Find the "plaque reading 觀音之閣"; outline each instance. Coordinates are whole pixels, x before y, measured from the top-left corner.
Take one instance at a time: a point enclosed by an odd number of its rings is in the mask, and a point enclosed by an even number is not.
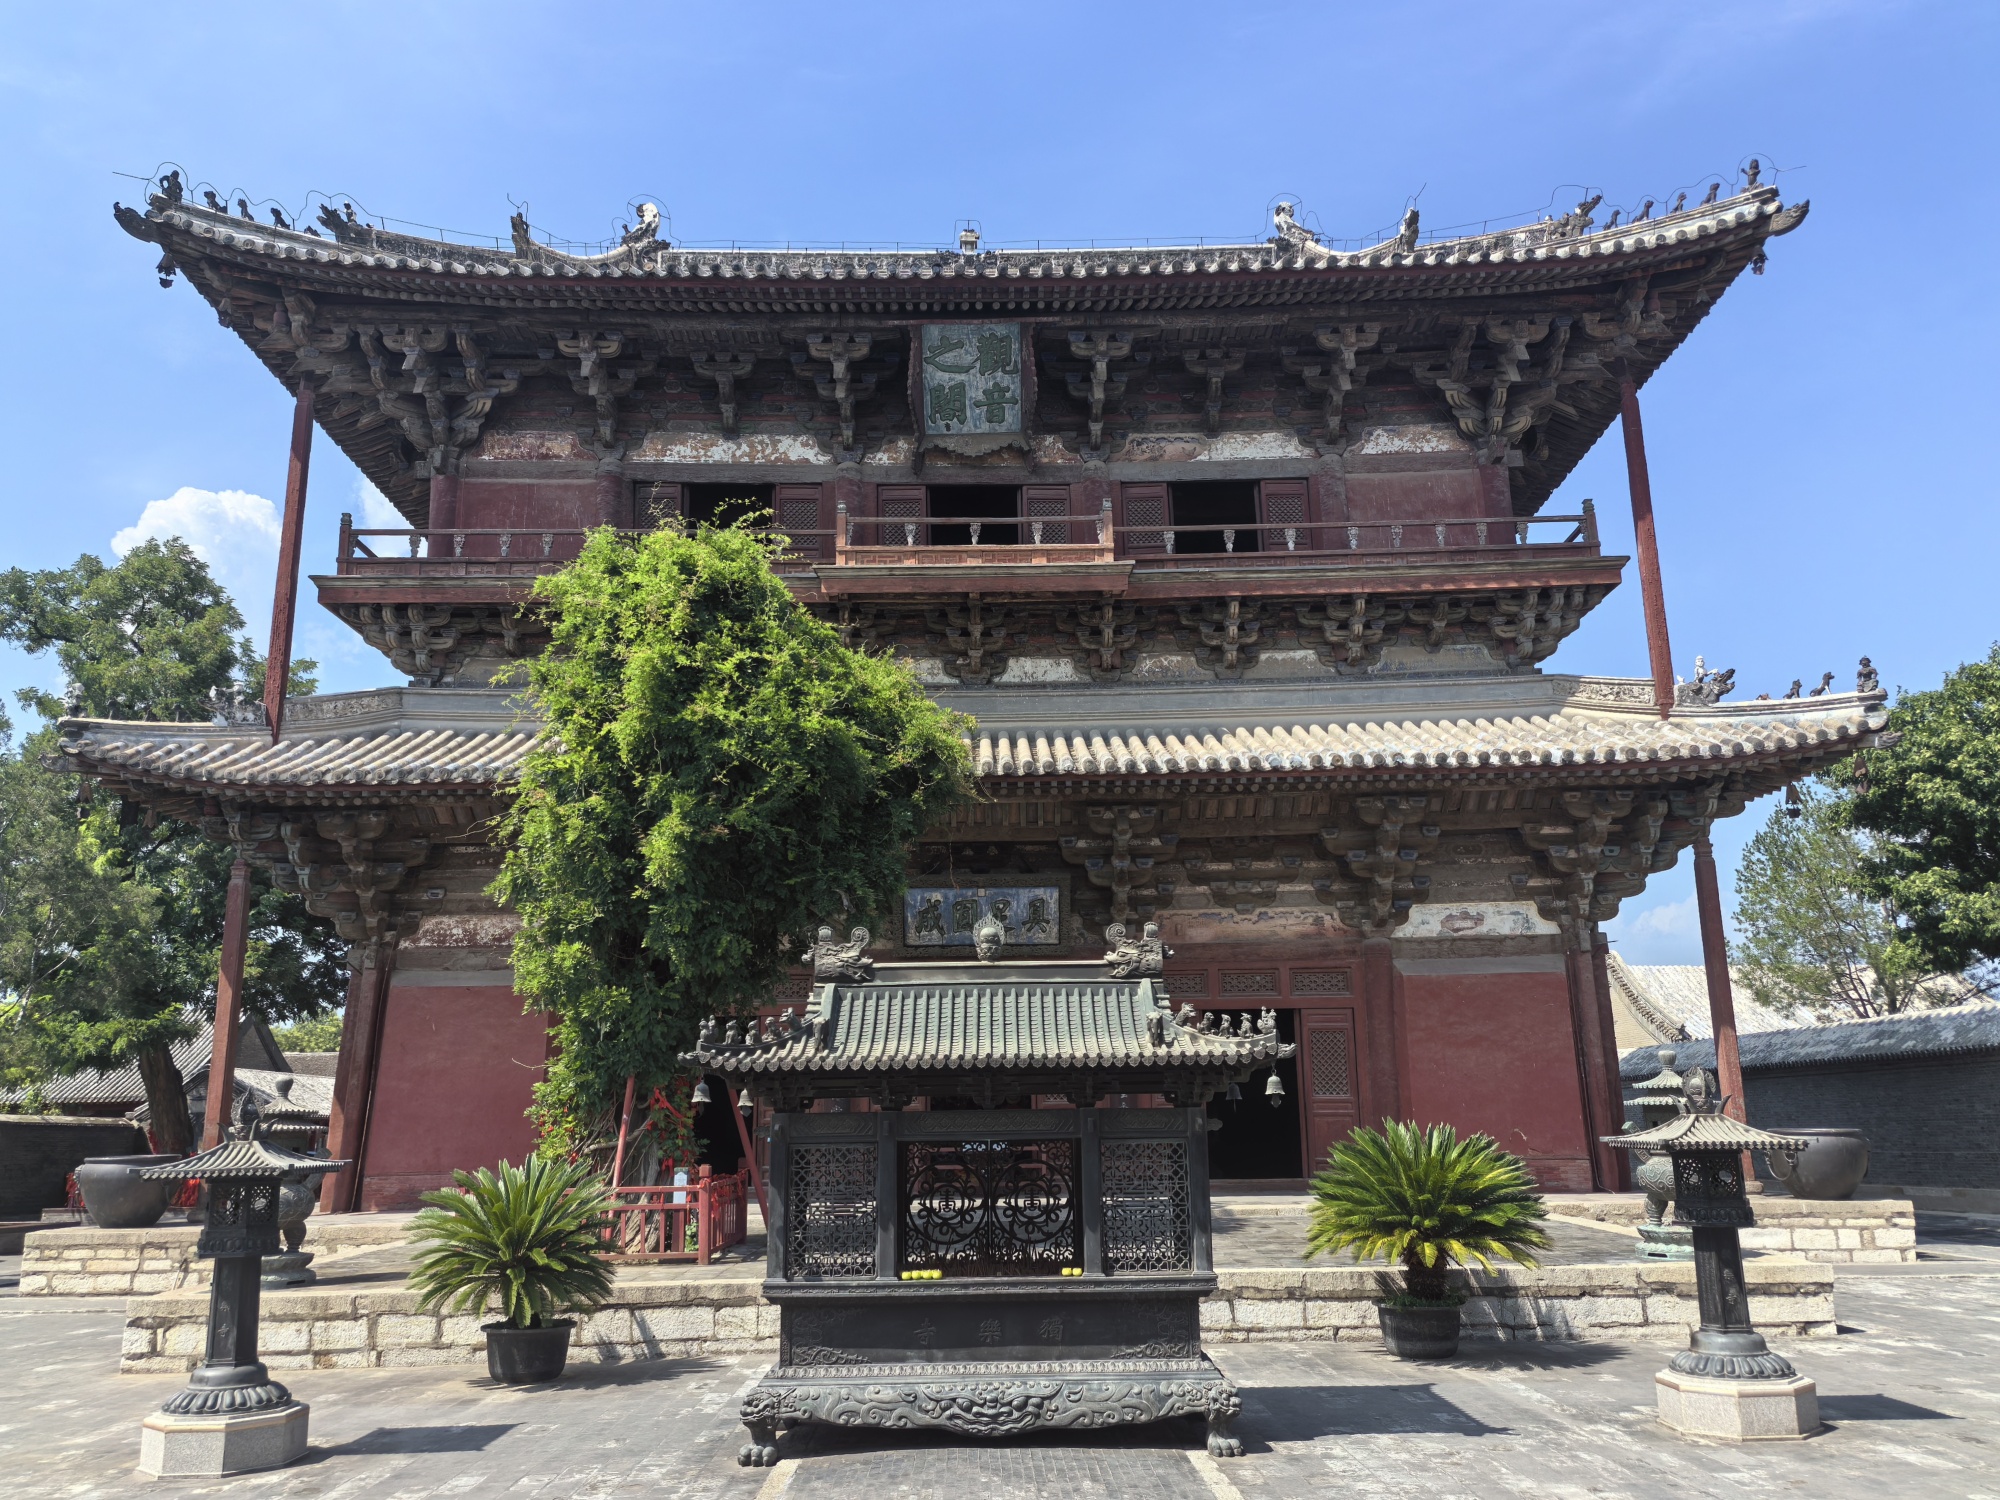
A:
[[[1021,325],[1013,323],[925,324],[921,330],[920,374],[926,436],[967,436],[1017,434],[1023,430],[1023,375]]]
[[[1030,887],[910,888],[905,897],[905,942],[907,946],[973,946],[975,928],[989,915],[1001,926],[1007,946],[1052,946],[1060,941],[1060,889],[1055,886]]]

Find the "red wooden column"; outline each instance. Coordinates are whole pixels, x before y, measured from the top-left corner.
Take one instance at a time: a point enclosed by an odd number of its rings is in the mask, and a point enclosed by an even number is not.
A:
[[[357,944],[347,994],[341,1049],[338,1056],[329,1121],[328,1154],[349,1161],[349,1166],[322,1179],[320,1210],[330,1213],[354,1211],[358,1207],[363,1178],[368,1119],[379,1058],[381,1029],[393,965],[394,946],[384,942]]]
[[[1743,1086],[1731,981],[1716,866],[1706,823],[1698,830],[1694,844],[1694,871],[1699,921],[1720,1089],[1728,1101],[1725,1112],[1737,1121],[1745,1120]]]
[[[1591,973],[1594,995],[1605,1052],[1605,1067],[1610,1083],[1611,1131],[1619,1131],[1623,1128],[1624,1110],[1619,1068],[1621,1061],[1615,1030],[1615,1015],[1608,971],[1609,941],[1601,927],[1595,929],[1591,949]],[[1606,1184],[1609,1189],[1615,1191],[1630,1191],[1630,1152],[1611,1150],[1615,1173]]]
[[[1366,1018],[1365,1044],[1366,1113],[1374,1123],[1403,1118],[1399,1083],[1401,1043],[1391,939],[1384,936],[1366,938],[1361,945],[1363,990]]]
[[[1621,414],[1637,555],[1656,707],[1661,718],[1669,717],[1674,703],[1674,678],[1643,433],[1635,383],[1627,371],[1620,374]]]
[[[265,688],[266,717],[273,743],[279,739],[290,666],[302,543],[303,513],[305,508],[314,418],[314,388],[310,380],[302,380],[296,397],[274,599],[273,618],[269,639]]]
[[[1567,923],[1565,961],[1586,1123],[1589,1136],[1594,1184],[1598,1191],[1613,1191],[1618,1180],[1617,1157],[1620,1153],[1599,1138],[1619,1131],[1622,1115],[1615,1044],[1607,1034],[1608,1015],[1599,1009],[1593,962],[1595,923]]]
[[[241,1002],[247,939],[249,899],[249,865],[240,857],[232,865],[226,896],[225,922],[218,976],[212,1050],[201,1144],[203,1150],[220,1144],[230,1123],[235,1070],[242,1013]]]

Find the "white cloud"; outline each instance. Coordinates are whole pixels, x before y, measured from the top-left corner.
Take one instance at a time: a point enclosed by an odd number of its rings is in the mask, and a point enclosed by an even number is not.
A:
[[[228,589],[247,619],[267,612],[280,534],[279,508],[263,496],[238,490],[212,491],[184,486],[165,499],[150,501],[135,524],[117,532],[111,540],[111,550],[121,558],[145,540],[180,537],[209,568],[220,583]]]
[[[368,528],[405,529],[411,524],[372,483],[364,478],[357,480],[355,503],[359,506],[361,527]]]
[[[1664,900],[1636,911],[1628,907],[1605,928],[1617,951],[1629,962],[1640,964],[1697,964],[1701,962],[1699,919],[1695,896],[1691,893],[1680,900]]]
[[[1691,895],[1679,901],[1664,902],[1637,913],[1625,924],[1627,932],[1635,936],[1682,937],[1699,935],[1699,919],[1695,896]]]

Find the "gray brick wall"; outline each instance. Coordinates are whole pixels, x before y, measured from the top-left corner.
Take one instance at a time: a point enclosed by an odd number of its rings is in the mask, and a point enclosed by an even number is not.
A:
[[[1871,1059],[1835,1066],[1745,1072],[1745,1109],[1752,1122],[1770,1130],[1791,1127],[1847,1127],[1861,1129],[1870,1141],[1869,1183],[1955,1187],[2000,1187],[2000,1053],[1904,1059]]]
[[[147,1149],[144,1135],[136,1125],[123,1120],[65,1116],[0,1116],[0,1219],[37,1219],[43,1209],[64,1204],[67,1175],[86,1157],[140,1153]]]

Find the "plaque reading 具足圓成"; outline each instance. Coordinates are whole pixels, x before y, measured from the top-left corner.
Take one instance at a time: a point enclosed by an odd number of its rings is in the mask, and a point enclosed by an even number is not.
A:
[[[905,943],[911,947],[971,947],[974,943],[974,932],[981,921],[990,916],[1001,926],[1008,946],[1049,946],[1060,941],[1060,890],[1056,886],[1029,887],[913,888],[907,891],[905,901]]]

